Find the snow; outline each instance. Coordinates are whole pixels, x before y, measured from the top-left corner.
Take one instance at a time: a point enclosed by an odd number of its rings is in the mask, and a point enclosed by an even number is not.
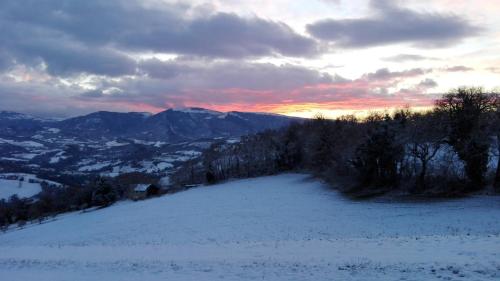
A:
[[[0,111],[0,115],[2,115],[2,118],[9,120],[34,120],[43,121],[47,121],[50,119],[45,119],[26,114],[8,111]]]
[[[27,160],[31,160],[40,154],[32,153],[23,153],[21,154],[13,154],[13,156],[21,158]]]
[[[160,186],[165,187],[169,186],[171,183],[170,178],[169,176],[165,176],[161,178],[160,178],[159,182]]]
[[[113,164],[112,162],[103,162],[101,163],[97,163],[89,165],[82,166],[78,168],[78,171],[83,172],[97,171],[105,168]]]
[[[166,162],[159,162],[161,163],[157,163],[156,166],[159,170],[164,171],[162,170],[170,169],[174,167],[173,164]]]
[[[60,129],[56,128],[48,128],[47,130],[48,132],[56,134],[60,132]]]
[[[55,155],[50,158],[49,163],[51,164],[55,164],[60,162],[60,161],[69,158],[66,156],[64,156],[65,151],[58,151]]]
[[[28,198],[33,196],[39,193],[42,189],[40,183],[43,181],[55,186],[61,186],[61,184],[56,182],[51,181],[38,178],[36,175],[23,173],[0,173],[0,199],[8,199],[11,195],[16,195],[20,198]],[[23,177],[23,182],[18,180]]]
[[[19,161],[17,162],[28,161],[25,159],[21,159],[9,157],[2,157],[0,158],[1,160],[14,161]]]
[[[134,189],[134,191],[139,192],[143,192],[147,191],[147,190],[150,186],[150,184],[138,184]]]
[[[122,143],[118,142],[115,140],[111,141],[106,142],[106,146],[111,147],[116,147],[128,145],[128,143]]]
[[[0,235],[0,277],[7,280],[257,280],[497,280],[500,275],[500,198],[480,196],[457,200],[421,203],[392,203],[384,201],[350,201],[307,175],[287,174],[277,176],[235,181],[213,186],[201,187],[159,198],[137,202],[122,202],[104,209],[58,216],[55,221],[40,224],[28,224],[24,229],[12,230]]]
[[[195,157],[201,155],[201,152],[199,151],[190,150],[187,150],[183,151],[177,151],[178,154],[182,154],[183,155]]]
[[[151,145],[155,147],[160,147],[168,143],[165,142],[159,141],[147,141],[135,139],[132,139],[132,141],[136,144]]]
[[[44,145],[37,142],[31,141],[17,141],[0,138],[0,143],[5,143],[17,146],[26,147],[28,148],[33,147],[38,147],[36,148],[44,147]]]
[[[149,112],[137,112],[143,116],[143,118],[147,118],[152,116],[153,114]]]
[[[173,109],[174,111],[186,113],[199,114],[208,114],[218,116],[223,115],[223,113],[221,112],[200,108],[193,107],[189,108],[183,108]]]
[[[41,192],[41,187],[39,183],[29,183],[25,178],[25,181],[12,180],[0,179],[0,199],[7,199],[13,195],[17,195],[20,198],[26,198],[31,197]]]

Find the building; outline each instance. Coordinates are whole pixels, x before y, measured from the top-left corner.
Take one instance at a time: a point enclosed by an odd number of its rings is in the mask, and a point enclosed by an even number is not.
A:
[[[133,188],[130,195],[130,198],[134,200],[140,200],[145,199],[149,197],[155,196],[160,194],[160,190],[156,185],[152,184],[138,184],[133,187]]]

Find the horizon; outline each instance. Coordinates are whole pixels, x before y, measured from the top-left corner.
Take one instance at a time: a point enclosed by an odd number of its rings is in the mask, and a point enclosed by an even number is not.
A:
[[[187,107],[167,108],[158,112],[136,111],[121,111],[99,110],[86,113],[74,114],[76,115],[59,116],[41,115],[24,112],[0,109],[0,113],[8,113],[26,115],[30,117],[44,119],[52,119],[57,121],[79,117],[85,116],[101,112],[112,113],[120,113],[125,114],[129,113],[146,114],[153,116],[170,110],[182,112],[184,110],[197,109],[224,114],[233,112],[238,113],[248,113],[270,115],[275,115],[294,118],[313,119],[319,116],[323,118],[335,120],[335,119],[347,116],[353,116],[361,120],[363,120],[371,114],[393,114],[399,110],[409,109],[412,112],[425,112],[432,110],[433,106],[423,107],[416,107],[416,108],[404,106],[403,107],[385,108],[373,110],[359,111],[350,111],[345,114],[329,115],[324,114],[324,111],[318,110],[312,115],[303,116],[282,114],[283,113],[249,111],[238,111],[234,110],[230,111],[222,111],[205,108],[195,107]]]
[[[4,27],[0,49],[0,109],[43,117],[67,118],[99,111],[157,113],[168,109],[197,107],[223,112],[235,111],[269,113],[308,118],[321,114],[329,118],[350,114],[362,116],[374,111],[390,111],[408,106],[417,110],[424,110],[432,106],[435,99],[452,89],[463,86],[479,86],[489,90],[499,87],[500,69],[500,19],[496,16],[500,11],[500,6],[489,1],[445,0],[424,1],[366,0],[264,1],[178,1],[156,0],[64,2],[59,0],[22,3],[8,0],[0,3],[0,21]]]

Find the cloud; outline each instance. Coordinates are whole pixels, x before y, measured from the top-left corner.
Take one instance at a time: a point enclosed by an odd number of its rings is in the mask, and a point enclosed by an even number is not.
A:
[[[466,66],[460,65],[456,65],[458,66],[446,67],[441,69],[442,71],[447,72],[465,72],[472,71],[475,69]]]
[[[500,67],[489,67],[485,69],[489,71],[496,74],[500,74]]]
[[[428,78],[426,79],[421,81],[416,87],[420,89],[427,89],[434,88],[438,86],[438,84],[435,80]]]
[[[329,4],[333,4],[337,5],[341,3],[341,0],[321,0],[319,1],[325,3]]]
[[[396,79],[400,79],[413,77],[420,76],[424,74],[433,71],[428,69],[416,68],[402,71],[398,71],[394,72],[386,68],[382,68],[372,73],[369,73],[362,76],[362,79],[374,82],[375,81],[391,81]]]
[[[143,61],[140,65],[141,71],[150,77],[165,80],[169,80],[170,85],[175,84],[183,88],[214,89],[239,88],[254,90],[288,90],[310,84],[328,83],[333,81],[339,77],[333,77],[329,74],[304,67],[290,64],[276,65],[269,63],[251,63],[238,61],[220,62],[208,62],[173,60],[164,62],[154,59]]]
[[[285,107],[297,107],[310,104],[316,107],[336,109],[361,109],[400,106],[407,104],[415,105],[430,104],[431,97],[425,95],[427,89],[431,87],[432,82],[425,80],[410,93],[399,93],[397,89],[400,83],[423,76],[431,70],[417,68],[399,71],[384,69],[362,75],[356,79],[349,79],[300,66],[288,64],[278,65],[266,63],[254,63],[238,61],[214,62],[187,61],[179,59],[164,61],[153,59],[138,62],[138,76],[124,76],[117,79],[101,76],[75,78],[68,84],[68,80],[50,76],[37,76],[32,73],[19,73],[20,77],[32,77],[28,79],[20,80],[0,75],[0,91],[1,109],[13,110],[37,114],[64,116],[87,113],[99,110],[132,111],[146,111],[157,112],[170,107],[197,106],[220,110],[264,111],[283,112]]]
[[[196,7],[187,4],[165,3],[154,0],[106,1],[91,0],[86,1],[38,0],[17,1],[5,0],[0,2],[0,107],[4,109],[62,116],[86,113],[97,110],[138,111],[159,111],[168,107],[185,106],[197,106],[218,109],[261,111],[311,104],[342,108],[388,107],[407,103],[417,105],[427,103],[430,97],[425,94],[436,82],[427,78],[405,92],[399,86],[404,82],[422,79],[432,69],[416,68],[396,71],[385,68],[350,79],[301,65],[263,63],[268,56],[278,56],[280,61],[292,61],[281,56],[306,57],[317,55],[323,42],[298,33],[282,22],[251,16],[245,17],[230,13],[218,12],[210,6]],[[378,17],[392,13],[416,13],[389,5],[385,7],[377,7]],[[433,14],[416,14],[424,18],[458,19],[455,16],[444,16]],[[393,60],[420,60],[419,55],[403,55]],[[325,67],[332,71],[334,63]],[[169,61],[164,57],[175,57]]]
[[[399,54],[393,56],[382,58],[382,60],[392,62],[402,63],[410,61],[415,61],[434,60],[440,60],[437,58],[424,56],[420,55],[412,54]]]
[[[269,110],[276,111],[285,106],[293,106],[302,104],[322,104],[340,108],[365,109],[372,107],[389,107],[394,106],[431,104],[432,97],[423,95],[432,85],[432,80],[424,80],[418,88],[412,89],[411,93],[393,94],[399,83],[409,79],[417,78],[431,71],[418,68],[400,71],[391,71],[387,69],[381,69],[352,80],[295,65],[277,65],[262,63],[222,62],[205,65],[183,62],[183,67],[177,67],[177,60],[163,62],[155,61],[155,72],[162,63],[169,70],[167,78],[149,75],[147,69],[143,70],[145,76],[140,79],[128,78],[117,81],[105,81],[100,84],[100,91],[104,92],[110,88],[121,89],[112,94],[91,96],[87,93],[78,97],[79,103],[90,103],[131,104],[142,103],[159,109],[170,107],[193,106],[206,107],[218,110],[264,111]]]
[[[335,46],[345,48],[362,48],[402,43],[406,43],[420,47],[442,47],[454,44],[465,38],[478,35],[481,29],[463,18],[456,15],[422,12],[418,12],[397,6],[391,0],[372,0],[370,4],[376,15],[365,18],[343,19],[324,19],[308,25],[307,29],[310,34],[319,39],[334,43]]]
[[[115,76],[134,74],[136,61],[130,56],[134,53],[164,53],[215,58],[256,58],[266,56],[288,56],[306,57],[318,54],[318,45],[315,40],[297,33],[284,23],[255,17],[243,17],[230,13],[212,12],[201,17],[196,8],[188,5],[135,0],[125,1],[112,0],[106,1],[93,0],[79,1],[47,0],[30,0],[22,2],[11,0],[0,1],[0,32],[2,36],[0,43],[0,51],[6,52],[20,62],[29,65],[45,65],[50,73],[57,75],[70,75],[80,72],[102,75]]]

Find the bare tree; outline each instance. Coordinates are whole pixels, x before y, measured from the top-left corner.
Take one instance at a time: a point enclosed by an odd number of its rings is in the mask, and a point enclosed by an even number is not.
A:
[[[425,115],[421,114],[414,114],[411,119],[408,126],[408,139],[409,153],[420,162],[420,170],[417,177],[416,187],[415,192],[421,192],[427,187],[427,183],[426,179],[429,162],[434,158],[441,147],[445,136],[442,129],[442,121],[439,114],[429,113]]]
[[[496,138],[495,143],[496,141],[496,149],[497,164],[495,177],[494,184],[495,190],[500,193],[500,94],[498,93],[494,93],[495,97],[495,111],[493,117],[492,126],[493,134]]]
[[[488,155],[490,144],[486,121],[486,113],[491,112],[495,109],[495,95],[486,93],[482,88],[458,88],[445,95],[440,99],[436,101],[437,111],[446,115],[448,120],[448,142],[454,149],[460,158],[465,164],[465,171],[470,181],[469,188],[470,191],[480,189],[485,183],[485,174],[487,170]]]

